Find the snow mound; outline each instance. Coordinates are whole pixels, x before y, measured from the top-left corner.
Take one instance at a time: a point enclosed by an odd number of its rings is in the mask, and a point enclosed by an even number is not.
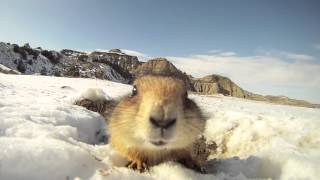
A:
[[[131,86],[112,82],[93,79],[62,78],[45,76],[11,75],[0,74],[0,179],[160,179],[278,179],[318,179],[320,175],[320,109],[315,109],[268,104],[229,97],[215,96],[191,96],[205,111],[209,118],[206,127],[205,135],[208,141],[215,141],[219,147],[217,153],[210,156],[206,167],[209,174],[200,174],[174,162],[166,162],[153,167],[146,173],[139,173],[123,167],[127,163],[126,159],[117,154],[108,144],[103,143],[107,135],[105,120],[98,113],[90,111],[82,107],[73,105],[70,99],[83,98],[101,98],[112,99],[120,97],[130,92]]]
[[[68,179],[72,179],[76,177],[81,177],[84,179],[89,179],[95,172],[97,167],[103,167],[103,164],[96,161],[94,157],[88,153],[85,149],[64,141],[44,137],[28,139],[30,138],[16,138],[2,137],[0,140],[0,154],[1,166],[0,175],[1,179]]]
[[[111,98],[103,92],[103,90],[99,88],[88,88],[88,89],[81,93],[79,97],[78,98],[79,100],[84,99],[93,100],[91,101],[104,100],[110,100]]]

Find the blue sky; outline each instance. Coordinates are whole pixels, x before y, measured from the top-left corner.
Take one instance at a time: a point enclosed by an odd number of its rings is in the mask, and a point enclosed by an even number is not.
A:
[[[96,49],[122,48],[136,51],[148,57],[154,57],[161,56],[168,57],[179,67],[195,76],[216,73],[227,75],[244,88],[257,93],[281,95],[282,94],[297,98],[320,102],[320,79],[316,78],[320,75],[319,63],[320,59],[320,0],[285,0],[281,1],[275,0],[251,0],[233,1],[223,0],[219,1],[213,0],[192,1],[188,0],[164,0],[160,1],[150,0],[111,0],[107,1],[97,0],[67,0],[57,0],[53,1],[41,0],[30,0],[26,1],[16,0],[0,0],[1,4],[0,9],[0,41],[23,44],[28,41],[33,47],[40,46],[47,49],[61,49],[66,48],[90,51]],[[206,67],[201,67],[202,63],[206,64]],[[248,69],[244,72],[238,70]]]

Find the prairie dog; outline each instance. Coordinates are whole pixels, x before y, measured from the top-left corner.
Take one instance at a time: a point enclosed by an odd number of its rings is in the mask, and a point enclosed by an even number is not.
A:
[[[196,103],[189,99],[187,94],[187,90],[184,82],[173,77],[163,76],[156,76],[148,75],[136,79],[133,85],[133,89],[132,94],[125,97],[119,102],[113,111],[108,121],[108,129],[110,136],[110,145],[123,156],[127,158],[130,162],[127,166],[135,169],[142,170],[165,161],[186,161],[190,162],[191,158],[192,145],[204,130],[205,124],[205,119],[201,111],[196,104]]]

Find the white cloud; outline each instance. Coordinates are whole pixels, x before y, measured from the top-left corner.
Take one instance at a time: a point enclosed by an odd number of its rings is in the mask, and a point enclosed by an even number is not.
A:
[[[280,56],[271,52],[268,53],[258,54],[254,56],[241,56],[237,55],[227,56],[223,56],[220,51],[218,54],[202,54],[183,57],[166,57],[170,60],[180,69],[196,77],[199,77],[211,74],[219,74],[224,75],[230,78],[241,86],[248,84],[252,85],[279,86],[307,87],[320,89],[320,64],[316,62],[314,57],[308,55],[284,52]]]
[[[129,55],[133,56],[137,56],[139,60],[140,61],[144,61],[144,62],[150,59],[152,59],[152,57],[147,55],[147,54],[142,53],[142,52],[131,50],[125,49],[121,49],[122,52]]]
[[[280,59],[291,61],[312,61],[316,60],[316,58],[310,55],[298,53],[295,53],[286,51],[268,50],[262,49],[260,48],[257,52],[257,54],[264,56],[271,57],[282,58]]]
[[[237,54],[235,52],[229,51],[215,50],[212,50],[208,51],[208,53],[216,55],[225,56],[234,56]]]
[[[234,56],[237,54],[234,52],[222,52],[218,55],[225,56]]]
[[[314,44],[313,47],[318,50],[320,50],[320,43],[316,44]]]
[[[316,59],[312,56],[304,54],[300,54],[288,52],[283,52],[284,55],[289,59],[295,60],[298,61],[311,61]]]
[[[121,49],[122,52],[129,55],[134,56],[149,57],[147,55],[138,51],[131,50],[125,49]]]
[[[210,53],[214,54],[222,52],[223,51],[216,49],[214,49],[207,52]]]

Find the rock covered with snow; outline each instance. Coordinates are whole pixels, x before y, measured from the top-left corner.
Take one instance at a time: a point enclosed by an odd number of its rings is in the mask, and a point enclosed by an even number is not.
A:
[[[95,78],[110,80],[118,82],[128,83],[130,81],[123,73],[121,74],[112,63],[94,62],[90,61],[87,57],[88,57],[87,53],[77,51],[69,50],[62,50],[61,52],[49,50],[45,50],[38,48],[33,49],[28,43],[23,46],[19,46],[19,45],[0,42],[0,64],[15,71],[17,71],[23,74],[39,74],[43,75],[66,76],[76,77]]]

